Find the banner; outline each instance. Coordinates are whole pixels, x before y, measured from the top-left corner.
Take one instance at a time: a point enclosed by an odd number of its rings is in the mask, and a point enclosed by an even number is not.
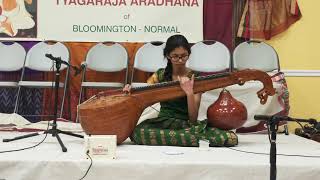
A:
[[[0,38],[14,40],[48,40],[69,41],[92,42],[110,41],[125,42],[136,42],[165,41],[170,35],[177,34],[182,34],[186,36],[190,42],[196,42],[203,39],[203,0],[37,0],[0,0]]]

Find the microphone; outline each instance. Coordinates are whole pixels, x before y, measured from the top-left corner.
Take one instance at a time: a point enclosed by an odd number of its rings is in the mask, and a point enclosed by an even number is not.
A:
[[[85,68],[87,64],[84,62],[82,63],[81,63],[80,67],[73,67],[75,71],[74,76],[76,76],[82,72]]]
[[[79,69],[78,67],[72,65],[67,62],[62,60],[61,57],[55,57],[51,54],[47,54],[49,53],[45,54],[45,58],[46,57],[50,59],[59,63],[65,64],[66,65],[72,67],[75,72],[74,71],[74,76],[76,76],[81,73],[84,68],[86,67],[86,63],[82,63]]]
[[[52,60],[57,61],[61,61],[61,57],[55,57],[51,54],[47,54],[49,53],[45,54],[46,57]]]
[[[45,54],[45,58],[46,57],[50,59],[59,63],[65,64],[65,65],[69,66],[68,62],[65,61],[60,58],[62,57],[55,57],[51,54],[47,54],[49,53]]]
[[[83,70],[87,65],[87,63],[86,62],[82,62],[80,66],[80,69]]]

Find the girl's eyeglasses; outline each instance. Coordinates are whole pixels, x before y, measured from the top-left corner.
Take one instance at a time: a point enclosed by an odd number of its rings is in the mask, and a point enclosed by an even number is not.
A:
[[[179,56],[177,55],[169,56],[170,59],[174,61],[179,61],[180,59],[184,61],[188,60],[189,56],[190,55],[187,54]]]

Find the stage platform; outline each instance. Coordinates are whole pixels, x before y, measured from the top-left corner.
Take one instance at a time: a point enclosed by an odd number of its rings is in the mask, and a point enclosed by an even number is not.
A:
[[[227,148],[209,148],[209,150],[202,150],[197,147],[185,147],[151,146],[133,145],[127,142],[117,147],[117,159],[113,160],[94,160],[91,168],[85,179],[92,180],[106,179],[111,180],[175,180],[179,179],[188,180],[269,180],[269,150],[270,146],[267,134],[244,134],[239,136],[239,145],[233,149]],[[0,179],[11,180],[75,180],[79,179],[84,175],[90,164],[90,160],[86,159],[84,151],[83,139],[64,135],[60,136],[69,152],[62,152],[60,146],[54,137],[48,136],[43,143],[36,147],[28,150],[0,154]],[[319,158],[289,156],[277,155],[277,180],[320,179],[320,162]],[[277,149],[279,154],[303,155],[320,156],[320,143],[291,134],[286,136],[282,134],[277,136]],[[27,133],[7,132],[0,132],[0,151],[4,151],[27,147],[37,144],[46,136],[43,135],[6,143],[1,142],[5,138],[10,138]],[[266,154],[251,154],[232,150],[234,149],[254,152]]]

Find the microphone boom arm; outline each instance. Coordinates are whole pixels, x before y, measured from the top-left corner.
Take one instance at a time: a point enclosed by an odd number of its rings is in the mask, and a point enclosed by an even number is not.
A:
[[[276,115],[272,116],[264,115],[255,115],[254,118],[255,120],[266,121],[278,121],[276,122],[282,121],[286,121],[299,122],[303,122],[311,124],[315,126],[317,126],[317,125],[319,122],[315,119],[309,118],[311,119],[306,119],[292,118],[288,116],[282,116]]]
[[[45,56],[53,61],[57,62],[55,63],[60,63],[72,68],[73,68],[73,69],[75,72],[74,76],[75,74],[75,76],[81,72],[81,71],[82,70],[77,67],[72,65],[66,61],[62,60],[61,57],[55,57],[51,54],[45,54]]]

